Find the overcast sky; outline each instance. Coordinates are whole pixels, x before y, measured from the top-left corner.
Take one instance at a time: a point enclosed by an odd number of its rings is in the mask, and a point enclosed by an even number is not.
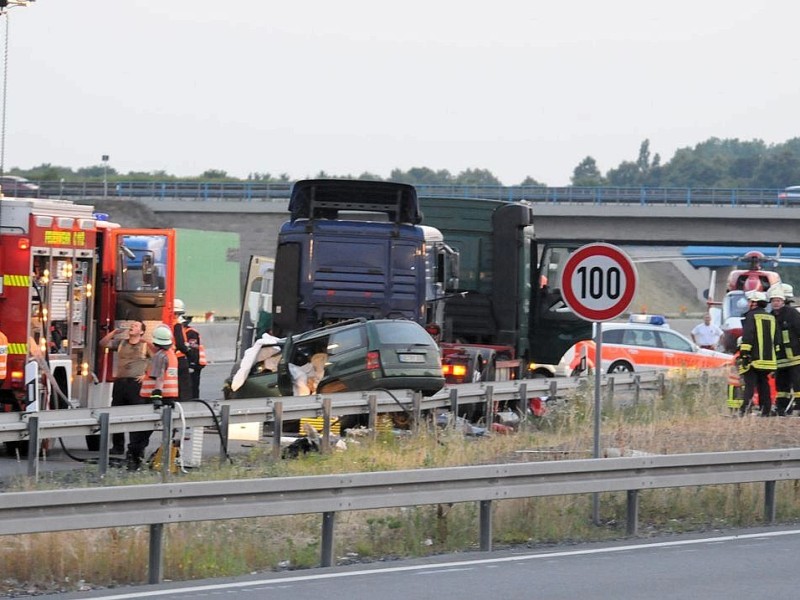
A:
[[[337,0],[269,2],[264,0],[38,0],[29,6],[10,9],[5,166],[27,168],[46,163],[76,168],[99,164],[104,153],[118,172],[159,170],[188,177],[213,168],[241,178],[252,172],[287,173],[293,180],[321,172],[339,175],[371,172],[387,178],[392,168],[428,167],[458,173],[468,168],[488,168],[507,185],[519,184],[527,175],[550,185],[567,185],[575,165],[590,154],[603,172],[625,160],[635,160],[643,138],[665,163],[681,147],[692,146],[712,136],[779,143],[800,135],[798,0],[616,0],[535,1],[406,0],[399,2]]]

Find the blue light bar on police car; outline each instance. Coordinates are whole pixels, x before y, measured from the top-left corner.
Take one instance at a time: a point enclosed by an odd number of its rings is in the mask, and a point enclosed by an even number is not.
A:
[[[629,322],[634,323],[643,324],[647,324],[659,326],[666,324],[666,317],[662,315],[634,314],[632,314],[629,319]]]

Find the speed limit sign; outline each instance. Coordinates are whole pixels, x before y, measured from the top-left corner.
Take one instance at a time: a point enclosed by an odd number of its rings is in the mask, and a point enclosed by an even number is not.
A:
[[[621,315],[630,305],[636,292],[637,280],[636,268],[628,255],[616,246],[604,243],[594,243],[583,246],[571,254],[567,259],[562,276],[562,291],[565,302],[572,311],[585,320],[597,322],[611,320]]]

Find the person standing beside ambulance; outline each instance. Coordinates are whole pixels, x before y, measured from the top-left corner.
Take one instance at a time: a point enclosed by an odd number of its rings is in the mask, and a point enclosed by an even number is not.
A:
[[[786,291],[783,285],[779,283],[771,286],[767,292],[776,321],[778,331],[776,385],[776,409],[779,416],[786,416],[791,414],[792,410],[799,409],[798,402],[800,398],[800,313],[787,301]]]
[[[768,378],[770,373],[776,370],[777,366],[776,346],[779,341],[776,318],[765,310],[768,301],[766,293],[762,291],[751,291],[746,294],[749,304],[749,310],[745,313],[742,326],[742,342],[739,348],[741,366],[740,370],[745,381],[744,398],[739,412],[743,417],[750,408],[753,400],[754,392],[758,392],[760,409],[762,418],[770,416],[772,405],[771,391]]]

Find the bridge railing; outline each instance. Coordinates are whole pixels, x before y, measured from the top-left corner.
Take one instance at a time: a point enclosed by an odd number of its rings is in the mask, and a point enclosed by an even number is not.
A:
[[[781,198],[782,189],[764,188],[748,189],[717,188],[576,186],[554,187],[532,186],[461,185],[435,185],[421,184],[416,186],[420,196],[478,198],[508,201],[524,200],[536,203],[570,204],[574,203],[644,205],[773,206],[789,206],[800,205],[800,199]],[[81,182],[39,181],[39,196],[54,198],[141,198],[171,200],[224,201],[238,202],[288,200],[291,190],[291,182],[268,183],[262,182],[149,181],[110,182],[86,181]]]

